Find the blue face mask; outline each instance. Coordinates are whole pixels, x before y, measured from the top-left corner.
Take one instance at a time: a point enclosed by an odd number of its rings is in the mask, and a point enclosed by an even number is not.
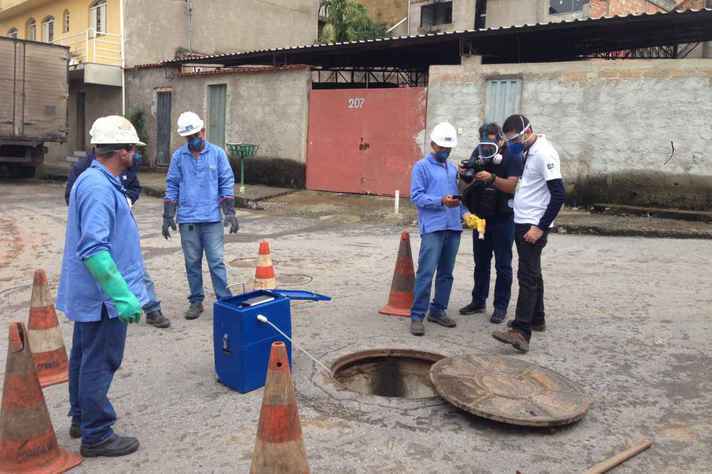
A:
[[[508,150],[513,154],[517,155],[523,153],[524,149],[524,144],[522,143],[509,143],[507,146]]]
[[[143,157],[141,153],[142,152],[136,151],[134,154],[133,158],[133,162],[136,164],[140,165],[142,161]]]
[[[434,153],[434,157],[437,161],[441,163],[445,163],[450,155],[451,151],[452,150],[448,149]]]
[[[204,142],[200,136],[196,136],[191,138],[188,142],[189,149],[196,152],[201,151],[203,147],[204,143]]]

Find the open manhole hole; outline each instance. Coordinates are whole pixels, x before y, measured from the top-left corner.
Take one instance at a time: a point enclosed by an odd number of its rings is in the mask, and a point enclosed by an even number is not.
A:
[[[418,399],[437,397],[438,395],[430,379],[429,372],[432,365],[445,357],[439,354],[412,350],[387,349],[358,352],[347,355],[337,360],[332,367],[334,378],[346,389],[360,394],[371,395],[393,398]]]

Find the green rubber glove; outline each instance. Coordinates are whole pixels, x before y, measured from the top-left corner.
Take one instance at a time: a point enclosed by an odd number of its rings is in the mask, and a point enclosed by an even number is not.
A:
[[[102,251],[84,261],[84,264],[106,294],[110,297],[118,312],[119,319],[126,323],[132,323],[139,322],[142,310],[139,301],[129,289],[126,282],[118,270],[112,257],[108,251]]]

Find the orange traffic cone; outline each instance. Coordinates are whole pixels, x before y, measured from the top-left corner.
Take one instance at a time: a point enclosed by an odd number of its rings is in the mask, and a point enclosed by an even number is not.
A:
[[[82,459],[79,455],[60,448],[51,422],[41,387],[38,380],[29,346],[24,325],[19,322],[11,322],[9,330],[9,342],[0,418],[0,473],[52,473],[63,472],[80,464]]]
[[[34,275],[28,326],[28,335],[30,348],[40,383],[43,388],[51,385],[68,382],[68,360],[62,334],[50,292],[47,277],[43,270],[37,270]]]
[[[293,384],[291,378],[288,358],[285,344],[281,342],[274,342],[271,349],[266,382],[260,416],[256,443],[250,473],[255,474],[301,474],[310,473],[305,451]]]
[[[406,317],[410,317],[411,308],[413,304],[414,297],[415,275],[409,233],[404,230],[401,235],[401,239],[388,303],[378,312],[381,314]]]
[[[274,268],[272,262],[269,241],[261,241],[260,244],[256,270],[255,275],[254,289],[276,289],[276,278]]]

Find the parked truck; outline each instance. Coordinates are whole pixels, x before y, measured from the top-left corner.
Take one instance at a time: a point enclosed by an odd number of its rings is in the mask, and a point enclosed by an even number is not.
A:
[[[36,169],[43,161],[47,150],[45,144],[53,142],[61,143],[67,140],[68,132],[68,108],[69,88],[68,79],[69,49],[65,47],[39,42],[0,37],[0,175],[9,175],[13,177],[33,177]]]

